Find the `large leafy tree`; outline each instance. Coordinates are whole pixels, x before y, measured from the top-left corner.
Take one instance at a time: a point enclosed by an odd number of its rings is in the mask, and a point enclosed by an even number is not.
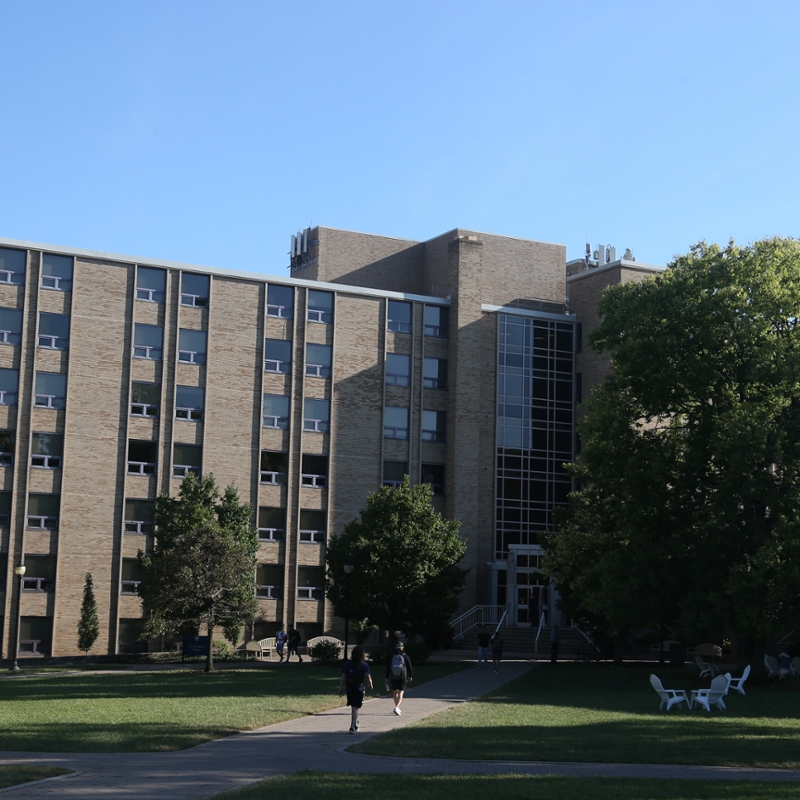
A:
[[[229,639],[236,640],[242,624],[252,618],[255,612],[254,573],[256,565],[257,536],[250,524],[252,510],[248,504],[240,502],[236,489],[229,485],[221,496],[212,475],[200,479],[191,474],[183,481],[177,500],[163,494],[156,499],[155,542],[151,553],[138,553],[142,576],[139,591],[146,615],[145,634],[155,635],[205,628],[210,640],[206,671],[213,672],[213,638],[215,629],[221,627]]]
[[[446,519],[433,509],[431,488],[427,483],[411,487],[407,476],[404,484],[395,488],[384,487],[369,496],[359,518],[348,523],[341,534],[332,538],[327,549],[327,595],[337,615],[344,618],[347,608],[347,586],[344,568],[348,562],[353,564],[349,603],[350,618],[393,632],[400,629],[409,635],[437,636],[446,628],[457,606],[466,574],[458,565],[467,548],[459,533],[460,522]]]
[[[556,533],[547,537],[547,569],[556,576],[570,610],[592,609],[618,632],[635,625],[663,623],[692,636],[735,633],[747,650],[793,623],[800,614],[800,426],[800,241],[772,238],[744,247],[699,244],[657,278],[609,288],[598,306],[603,321],[589,339],[595,350],[610,352],[612,368],[607,380],[591,393],[581,431],[584,448],[573,472],[584,488],[573,494]]]

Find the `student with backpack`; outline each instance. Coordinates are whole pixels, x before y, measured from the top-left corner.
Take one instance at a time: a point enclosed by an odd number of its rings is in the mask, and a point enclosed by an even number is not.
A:
[[[339,693],[340,698],[346,690],[347,705],[351,707],[351,724],[349,730],[349,734],[355,734],[360,726],[358,718],[359,709],[362,707],[365,693],[365,683],[372,691],[373,685],[368,664],[365,660],[364,647],[356,646],[352,651],[350,659],[344,661],[340,682]]]
[[[395,647],[394,652],[387,662],[386,671],[387,688],[392,690],[394,702],[393,714],[401,716],[400,705],[408,683],[413,679],[413,668],[410,658],[405,652],[403,643],[399,640]]]

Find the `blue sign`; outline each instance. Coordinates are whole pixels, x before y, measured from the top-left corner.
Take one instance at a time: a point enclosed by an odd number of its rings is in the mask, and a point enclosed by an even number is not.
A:
[[[183,643],[182,656],[207,656],[209,651],[209,636],[195,636],[189,635],[183,637]]]

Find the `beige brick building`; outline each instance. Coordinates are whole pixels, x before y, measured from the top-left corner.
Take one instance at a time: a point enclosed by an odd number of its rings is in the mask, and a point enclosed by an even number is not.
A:
[[[276,277],[0,239],[0,598],[3,602],[2,657],[30,657],[75,655],[84,576],[93,573],[102,633],[92,653],[111,654],[136,647],[140,614],[135,556],[153,534],[153,502],[161,492],[175,494],[188,471],[214,475],[221,487],[231,482],[254,508],[260,543],[255,589],[260,605],[253,636],[273,635],[278,622],[297,626],[303,638],[341,630],[323,596],[325,541],[359,513],[367,494],[408,474],[412,483],[431,482],[439,511],[461,520],[469,575],[461,606],[506,605],[513,623],[527,626],[550,601],[550,589],[537,583],[538,537],[571,487],[562,467],[574,448],[575,362],[595,380],[603,368],[582,363],[575,323],[585,318],[588,330],[601,286],[653,270],[624,263],[577,269],[566,279],[564,246],[455,230],[424,243],[318,227],[293,237],[289,278]]]

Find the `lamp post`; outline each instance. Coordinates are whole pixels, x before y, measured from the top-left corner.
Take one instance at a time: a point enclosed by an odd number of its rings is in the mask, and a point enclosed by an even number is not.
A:
[[[349,559],[344,566],[344,570],[346,577],[346,602],[344,650],[344,658],[348,659],[349,617],[350,587],[351,583],[351,576],[354,570],[354,565]]]
[[[9,671],[19,671],[18,658],[20,635],[20,618],[21,600],[22,580],[27,570],[23,562],[14,567],[14,574],[20,578],[18,593],[16,628],[14,660],[12,665]]]

